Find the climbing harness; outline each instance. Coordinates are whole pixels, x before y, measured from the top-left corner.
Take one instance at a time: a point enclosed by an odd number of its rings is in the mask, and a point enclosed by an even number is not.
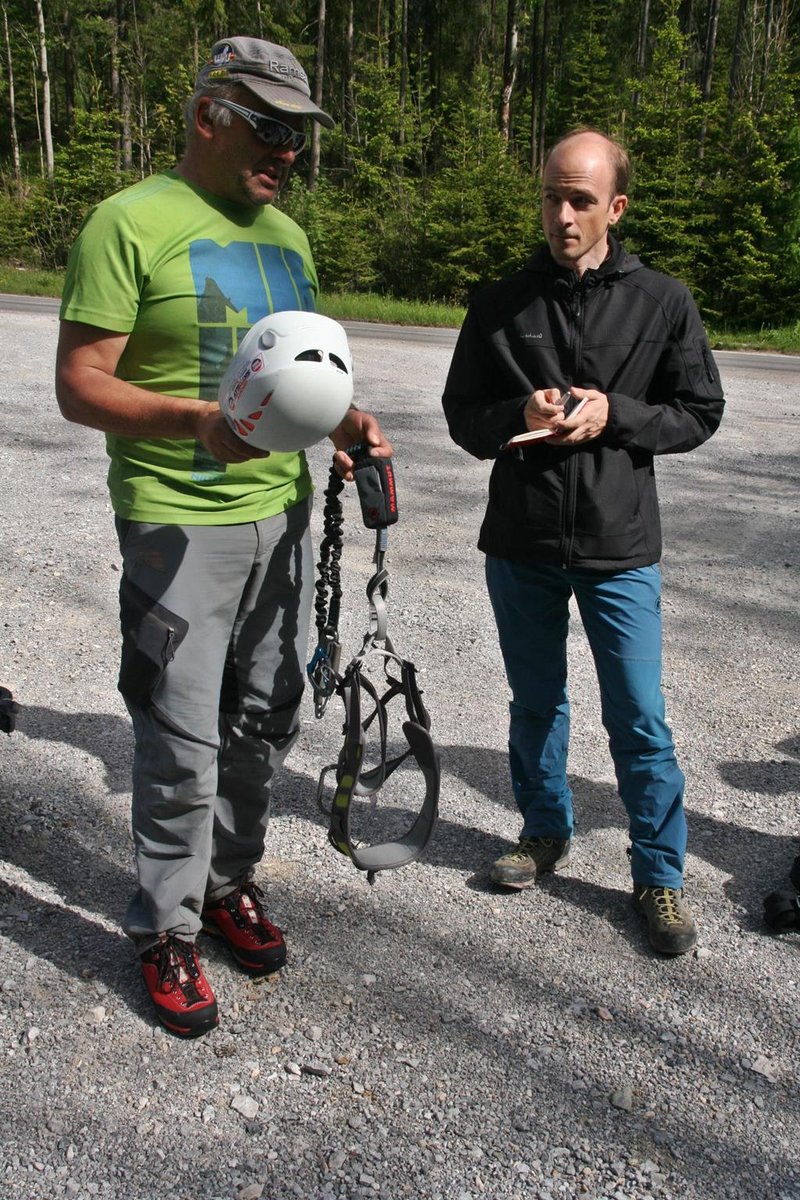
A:
[[[317,793],[318,806],[330,818],[328,840],[373,882],[377,871],[400,867],[418,859],[430,839],[437,816],[440,781],[440,763],[430,735],[430,722],[417,681],[415,666],[397,653],[387,631],[388,573],[385,564],[389,526],[397,521],[398,512],[392,459],[373,457],[362,443],[347,450],[354,463],[354,476],[365,526],[376,531],[374,562],[376,568],[365,589],[369,607],[369,627],[359,650],[344,671],[340,673],[341,649],[338,630],[341,602],[340,560],[342,551],[343,510],[340,497],[345,483],[332,467],[327,487],[315,604],[318,644],[307,669],[314,693],[316,717],[322,718],[331,695],[338,694],[344,706],[344,743],[337,762],[322,768]],[[424,776],[425,796],[415,821],[402,837],[368,846],[353,840],[352,827],[353,798],[368,800],[373,817],[379,791],[393,774],[406,761],[414,762]],[[409,748],[389,758],[387,705],[398,695],[404,699],[407,719],[401,725]],[[365,672],[378,659],[387,685],[382,695]],[[368,733],[372,729],[374,765],[366,766]],[[325,798],[332,772],[334,776],[332,801],[326,805]]]

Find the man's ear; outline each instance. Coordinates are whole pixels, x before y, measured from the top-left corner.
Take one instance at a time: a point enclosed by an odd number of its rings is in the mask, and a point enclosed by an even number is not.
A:
[[[196,102],[194,116],[194,121],[195,129],[200,136],[211,141],[214,135],[214,124],[210,118],[209,111],[212,101],[210,97],[202,96]]]
[[[609,224],[614,226],[621,218],[628,205],[628,198],[626,195],[618,194],[612,200],[609,212]]]

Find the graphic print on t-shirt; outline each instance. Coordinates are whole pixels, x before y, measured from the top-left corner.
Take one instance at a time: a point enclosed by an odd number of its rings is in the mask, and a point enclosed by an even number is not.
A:
[[[200,395],[216,395],[225,366],[248,330],[255,322],[275,311],[294,310],[315,311],[313,287],[304,271],[302,258],[297,252],[274,245],[235,241],[223,247],[209,239],[200,239],[190,244],[189,254],[197,304]],[[214,483],[224,476],[225,468],[198,442],[191,476],[195,482]]]

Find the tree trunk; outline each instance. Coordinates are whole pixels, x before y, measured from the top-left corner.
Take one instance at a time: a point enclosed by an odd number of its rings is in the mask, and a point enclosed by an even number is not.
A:
[[[550,23],[551,9],[550,0],[543,0],[542,9],[542,31],[539,61],[539,73],[538,88],[539,96],[538,107],[539,135],[538,162],[540,166],[543,165],[546,145],[547,87],[548,57],[548,46],[550,31]]]
[[[69,11],[65,10],[63,20],[61,34],[63,46],[63,79],[64,101],[64,122],[67,129],[71,130],[73,126],[75,99],[75,62],[72,45],[73,23],[72,17]]]
[[[46,33],[42,0],[36,0],[36,10],[39,39],[39,66],[42,85],[42,128],[47,176],[52,180],[54,172],[54,159],[51,114],[51,98],[46,39]]]
[[[121,90],[120,85],[121,76],[120,57],[121,24],[120,15],[121,2],[117,0],[116,11],[116,19],[112,26],[111,37],[109,86],[110,90],[112,106],[116,111],[120,111],[121,106],[120,101]],[[117,135],[115,147],[116,169],[120,173],[122,167],[122,140],[120,135]]]
[[[531,113],[530,162],[531,174],[535,177],[539,164],[539,138],[538,134],[539,122],[538,89],[538,82],[537,78],[540,61],[540,9],[538,4],[534,10],[531,28],[530,73]]]
[[[749,0],[739,0],[737,11],[737,16],[730,70],[728,96],[729,109],[732,109],[739,91],[742,50],[742,45],[744,37],[747,11]]]
[[[647,41],[649,30],[650,0],[642,0],[637,48],[636,63],[637,70],[642,74],[646,63],[646,57]]]
[[[18,195],[22,192],[22,184],[21,162],[16,120],[15,92],[12,53],[9,32],[7,8],[5,2],[2,6],[5,45],[6,49],[8,84],[8,100],[10,133],[15,185]]]
[[[681,32],[688,38],[692,35],[694,20],[694,0],[682,0],[679,10],[679,20]]]
[[[37,65],[34,55],[31,65],[31,82],[34,105],[34,110],[37,133],[37,141],[40,163],[40,173],[44,178],[45,174],[44,142],[43,138],[39,98],[39,83]]]
[[[325,59],[326,0],[318,0],[317,21],[316,59],[313,101],[320,107],[322,106]],[[312,192],[316,188],[319,176],[320,162],[320,124],[313,120],[312,125],[308,182],[308,187]]]
[[[682,80],[685,85],[693,76],[694,66],[690,48],[694,34],[694,0],[682,0],[679,9],[679,26],[684,39],[685,50],[682,61]]]
[[[120,100],[121,104],[122,136],[122,165],[124,170],[129,171],[133,166],[132,121],[132,102],[130,84],[127,74],[123,73],[121,84],[121,93]]]
[[[443,6],[440,2],[435,6],[436,14],[435,68],[434,79],[434,92],[433,101],[437,108],[441,103],[443,92],[443,14],[442,10]]]
[[[703,63],[701,78],[701,92],[703,100],[707,102],[710,98],[717,39],[720,8],[720,0],[710,0],[709,5]]]
[[[637,79],[641,80],[644,74],[647,55],[647,42],[649,31],[650,0],[641,0],[640,20],[637,46],[636,63]],[[638,107],[640,100],[641,94],[637,88],[633,98],[633,107]]]
[[[407,97],[408,75],[408,0],[401,0],[400,56],[399,104],[401,121],[400,130],[401,145],[405,143],[405,113]]]
[[[759,112],[762,112],[766,99],[768,79],[772,69],[775,56],[780,50],[780,14],[776,9],[789,7],[780,4],[780,0],[767,0],[765,7],[764,24],[764,42],[760,76]]]
[[[398,39],[397,16],[397,0],[389,0],[387,22],[388,64],[390,71],[394,69],[398,56]]]
[[[708,15],[701,81],[701,93],[704,106],[707,106],[711,96],[711,89],[717,39],[720,7],[720,0],[709,0]],[[699,135],[699,159],[704,158],[704,147],[707,129],[707,111],[704,107],[701,127]]]
[[[511,116],[511,99],[516,78],[518,45],[518,33],[516,7],[516,0],[508,0],[504,50],[503,83],[501,96],[500,117],[500,134],[507,143],[510,138]]]
[[[119,164],[123,170],[130,171],[133,165],[131,116],[131,91],[125,51],[128,43],[127,13],[128,5],[127,0],[116,0],[115,60],[116,76],[115,102],[120,115]]]
[[[354,84],[354,0],[349,0],[347,11],[347,20],[345,42],[345,62],[344,67],[343,90],[344,130],[346,144],[352,141],[355,133],[356,123],[356,114]],[[345,146],[345,165],[347,165],[347,150]]]

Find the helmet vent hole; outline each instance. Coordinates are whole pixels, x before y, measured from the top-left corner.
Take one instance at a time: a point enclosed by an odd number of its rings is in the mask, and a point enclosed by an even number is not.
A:
[[[333,353],[329,353],[328,357],[337,369],[346,374],[348,373],[347,367],[342,359]]]
[[[322,362],[324,358],[323,351],[316,349],[310,349],[300,353],[295,357],[295,361]]]

